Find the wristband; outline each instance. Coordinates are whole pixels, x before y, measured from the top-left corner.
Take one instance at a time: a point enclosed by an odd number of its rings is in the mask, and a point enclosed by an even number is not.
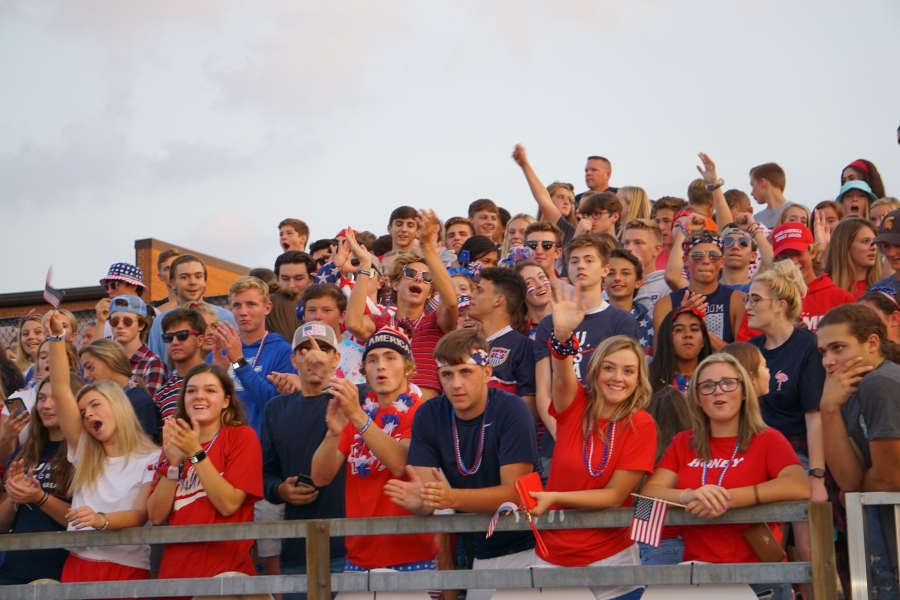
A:
[[[567,357],[579,354],[579,344],[577,339],[574,334],[565,342],[559,341],[552,331],[548,339],[548,347],[553,357],[559,360],[563,360]]]
[[[361,275],[365,275],[369,277],[370,277],[372,276],[372,272],[368,270],[362,269],[357,269],[357,270],[355,274],[357,277]]]
[[[45,491],[43,497],[39,502],[35,504],[35,507],[40,507],[44,504],[46,503],[49,498],[49,493]]]
[[[725,185],[724,179],[719,178],[717,182],[713,183],[707,183],[704,188],[708,191],[713,191]]]
[[[66,337],[66,333],[64,330],[63,333],[59,336],[49,336],[51,335],[46,336],[46,340],[49,341],[53,342],[60,341],[64,340]]]
[[[357,429],[358,434],[360,435],[364,434],[371,425],[372,425],[373,421],[371,417],[369,415],[366,422],[362,427],[358,428]]]
[[[96,514],[100,515],[104,518],[105,522],[103,526],[97,530],[101,531],[105,530],[108,528],[109,524],[109,518],[107,514],[103,512],[97,512]]]

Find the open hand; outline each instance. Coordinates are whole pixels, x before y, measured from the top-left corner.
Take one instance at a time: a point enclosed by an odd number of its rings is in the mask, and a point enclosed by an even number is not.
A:
[[[279,394],[288,394],[301,390],[301,385],[298,375],[293,373],[279,373],[273,371],[265,378],[273,384]]]
[[[820,403],[821,409],[841,406],[847,402],[852,394],[856,392],[862,378],[875,368],[867,365],[860,365],[863,359],[860,355],[847,360],[837,367],[831,374],[827,374]]]
[[[232,364],[243,357],[243,351],[239,333],[233,324],[224,320],[216,330],[216,336],[219,346],[225,351],[225,355]]]
[[[422,500],[426,507],[441,510],[449,508],[453,508],[452,489],[449,483],[441,471],[433,467],[432,472],[437,481],[425,483],[421,493]]]
[[[83,506],[76,508],[71,508],[66,514],[66,519],[77,530],[85,529],[89,527],[96,529],[100,529],[105,525],[106,521],[103,516],[98,514],[88,506]]]
[[[389,480],[385,485],[383,493],[390,498],[393,503],[410,512],[414,512],[422,508],[423,504],[423,485],[415,470],[412,466],[407,465],[406,470],[409,481],[405,481],[398,478]]]
[[[196,421],[192,420],[190,425],[183,419],[167,419],[164,428],[164,432],[168,429],[171,445],[187,456],[193,456],[203,449],[199,439],[200,433],[200,424]]]
[[[552,318],[554,334],[559,341],[565,343],[585,318],[586,302],[583,296],[580,284],[576,283],[571,291],[566,283],[558,280],[556,290],[550,289],[553,293],[551,298]]]
[[[716,166],[712,159],[706,154],[701,151],[698,155],[703,165],[702,169],[698,164],[697,169],[706,183],[718,183],[718,176],[716,170]]]

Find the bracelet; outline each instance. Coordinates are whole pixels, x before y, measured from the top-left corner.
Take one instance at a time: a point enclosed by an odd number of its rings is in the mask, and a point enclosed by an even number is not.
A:
[[[686,504],[687,500],[686,502],[685,496],[687,493],[692,491],[692,488],[687,488],[682,491],[682,492],[679,499],[681,504]]]
[[[66,332],[64,330],[63,333],[59,336],[45,336],[45,340],[53,342],[65,340],[66,336]]]
[[[107,529],[109,525],[109,518],[107,514],[103,512],[98,512],[95,514],[101,515],[104,517],[105,521],[104,525],[100,528],[97,530],[102,531]]]
[[[366,422],[362,427],[358,428],[357,429],[358,434],[360,435],[364,434],[371,425],[372,425],[373,421],[371,417],[369,415]]]
[[[753,489],[755,501],[756,504],[761,504],[761,501],[758,492],[758,485],[754,484],[756,485],[753,485]]]
[[[46,503],[49,498],[49,493],[45,491],[44,494],[43,498],[36,504],[35,503],[35,507],[41,507],[42,505]]]
[[[723,186],[724,186],[725,182],[723,178],[719,178],[717,182],[713,183],[707,183],[704,188],[708,191],[713,191]]]
[[[372,276],[372,272],[368,270],[362,269],[356,269],[358,270],[354,273],[357,277],[360,275],[365,275],[370,277]]]
[[[567,357],[574,356],[579,354],[579,342],[573,333],[566,342],[562,342],[556,337],[554,332],[551,331],[548,341],[548,347],[552,356],[558,360],[563,360]]]

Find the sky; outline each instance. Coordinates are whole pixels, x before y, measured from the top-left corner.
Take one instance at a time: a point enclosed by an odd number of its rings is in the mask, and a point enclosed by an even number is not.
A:
[[[55,287],[93,286],[114,261],[134,262],[134,240],[152,237],[250,267],[272,266],[278,253],[277,223],[288,216],[308,222],[314,239],[330,237],[347,225],[383,234],[391,209],[402,204],[435,209],[442,219],[464,214],[470,201],[489,197],[514,214],[536,210],[526,184],[510,153],[521,142],[542,181],[566,180],[582,191],[585,156],[599,154],[612,160],[612,186],[642,186],[652,198],[685,195],[702,150],[716,161],[727,188],[749,189],[748,169],[763,162],[776,161],[787,171],[786,198],[811,206],[838,193],[842,167],[860,157],[876,163],[889,195],[900,196],[900,149],[895,138],[900,119],[900,2],[807,0],[623,1],[571,0],[342,1],[0,0],[0,191],[5,259],[0,270],[0,293],[42,289],[48,266],[53,265]]]

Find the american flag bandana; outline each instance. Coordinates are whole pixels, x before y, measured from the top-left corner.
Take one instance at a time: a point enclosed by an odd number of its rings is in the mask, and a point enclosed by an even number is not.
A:
[[[635,504],[630,536],[632,541],[642,542],[655,547],[659,547],[668,505],[660,500],[638,497]]]
[[[63,296],[63,292],[52,287],[51,282],[53,272],[52,266],[48,269],[43,296],[44,300],[55,309],[58,309]]]

